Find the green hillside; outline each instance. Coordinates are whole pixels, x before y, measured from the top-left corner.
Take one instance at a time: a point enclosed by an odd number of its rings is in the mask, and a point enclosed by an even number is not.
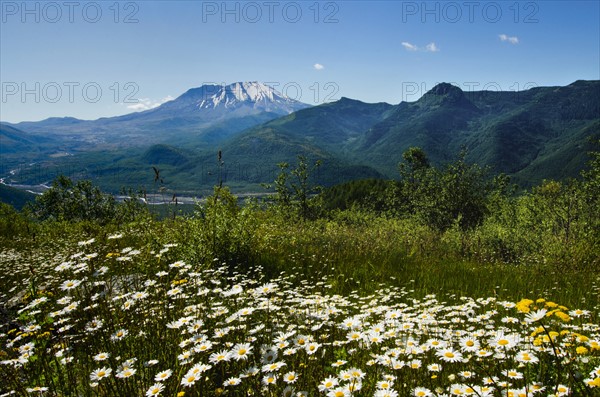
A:
[[[18,189],[2,184],[0,184],[0,202],[11,205],[19,210],[23,208],[26,204],[35,200],[36,195],[22,190]]]
[[[387,173],[394,173],[399,155],[410,146],[418,146],[425,149],[435,164],[445,163],[463,147],[468,149],[468,161],[491,166],[495,171],[515,175],[522,184],[528,185],[535,184],[545,178],[555,178],[574,177],[585,164],[587,138],[599,133],[598,124],[600,117],[600,81],[589,82],[576,82],[566,87],[551,87],[535,88],[521,93],[507,92],[486,92],[464,93],[456,87],[451,88],[446,85],[439,85],[416,102],[398,105],[394,114],[375,126],[366,134],[363,146],[365,159],[372,158],[377,159],[378,169]],[[559,158],[561,167],[557,169],[556,162]]]

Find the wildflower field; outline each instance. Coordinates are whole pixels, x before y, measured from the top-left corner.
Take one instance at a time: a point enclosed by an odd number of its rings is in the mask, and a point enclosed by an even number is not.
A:
[[[327,207],[327,195],[311,195],[305,161],[288,175],[284,166],[272,202],[249,201],[242,206],[226,187],[219,187],[189,215],[177,214],[177,207],[166,207],[167,218],[158,219],[134,198],[118,205],[89,183],[61,179],[22,214],[0,202],[0,396],[311,396],[440,397],[444,396],[511,397],[546,396],[600,396],[600,163],[599,153],[582,181],[548,182],[521,195],[513,195],[502,177],[494,189],[481,189],[487,182],[479,168],[460,161],[440,172],[424,166],[400,168],[408,173],[397,182],[361,183],[340,188],[341,196],[328,199],[330,204],[351,194],[364,197],[344,209]]]
[[[328,275],[293,266],[287,271],[268,277],[261,267],[240,268],[215,258],[202,264],[179,260],[180,244],[165,241],[158,246],[132,247],[127,234],[117,233],[78,242],[62,243],[59,252],[40,251],[35,257],[18,250],[3,250],[1,258],[2,306],[11,305],[11,311],[3,314],[0,341],[0,395],[105,396],[403,396],[597,396],[600,389],[600,331],[597,308],[567,307],[538,295],[505,300],[494,296],[462,296],[443,293],[425,295],[411,288],[411,281],[392,278],[369,288],[368,294],[358,289],[341,295]],[[598,285],[593,282],[585,294],[597,299]],[[311,266],[334,266],[317,260]]]

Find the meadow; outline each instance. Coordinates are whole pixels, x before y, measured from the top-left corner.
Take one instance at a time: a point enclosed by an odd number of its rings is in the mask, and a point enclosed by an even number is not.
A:
[[[226,187],[218,187],[191,215],[156,218],[137,201],[114,205],[87,184],[59,184],[29,212],[20,213],[2,204],[0,223],[0,396],[104,396],[596,396],[600,387],[600,294],[598,212],[598,168],[593,165],[580,181],[550,182],[517,196],[496,187],[482,188],[479,170],[459,162],[442,170],[418,166],[412,158],[400,183],[389,184],[377,193],[386,208],[374,209],[355,199],[349,209],[326,209],[325,195],[312,195],[306,162],[287,172],[285,167],[275,183],[275,197],[269,204],[250,200],[242,207]],[[68,203],[80,193],[91,200],[97,212]],[[470,189],[447,182],[452,174],[470,183]]]

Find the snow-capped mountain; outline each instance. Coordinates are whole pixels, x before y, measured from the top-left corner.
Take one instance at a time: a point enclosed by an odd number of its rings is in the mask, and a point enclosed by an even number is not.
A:
[[[198,88],[191,89],[173,101],[172,105],[185,106],[189,112],[192,107],[199,110],[207,109],[226,109],[233,110],[245,108],[257,111],[271,112],[281,114],[288,114],[301,109],[308,107],[308,105],[293,99],[287,97],[269,86],[259,82],[237,82],[229,85],[204,85]]]
[[[207,98],[202,100],[198,105],[199,108],[212,108],[220,106],[227,108],[233,108],[243,103],[253,103],[253,108],[262,107],[266,108],[273,107],[281,107],[281,106],[293,108],[297,102],[280,94],[270,87],[258,82],[239,82],[226,86],[220,87],[216,93]]]
[[[214,143],[242,130],[311,106],[295,100],[288,98],[269,86],[259,82],[238,82],[228,85],[209,84],[190,89],[175,99],[149,110],[95,120],[81,120],[70,118],[52,118],[37,122],[22,122],[13,126],[31,133],[42,134],[46,136],[65,136],[69,142],[79,142],[76,148],[87,147],[91,144],[117,144],[121,146],[136,146],[151,143],[178,140],[195,140],[199,142],[205,138]]]

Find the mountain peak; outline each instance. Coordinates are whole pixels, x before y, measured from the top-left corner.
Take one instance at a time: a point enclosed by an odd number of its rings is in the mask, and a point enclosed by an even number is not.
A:
[[[462,95],[463,91],[458,87],[451,84],[442,82],[433,87],[427,94],[438,95]]]
[[[342,96],[340,99],[331,103],[356,103],[361,104],[365,102],[362,102],[362,101],[346,97]]]
[[[208,108],[222,104],[226,107],[234,106],[239,102],[257,102],[261,101],[265,102],[281,100],[288,101],[292,101],[283,95],[278,93],[271,87],[259,82],[255,81],[253,82],[237,82],[226,86],[222,86],[218,88],[217,92],[209,98],[205,99],[199,106],[201,108]]]
[[[256,81],[250,82],[236,82],[229,85],[219,85],[203,86],[209,88],[203,90],[205,94],[197,103],[198,109],[209,109],[221,107],[228,108],[237,108],[244,105],[251,106],[254,108],[264,108],[265,111],[269,111],[274,108],[285,108],[288,113],[290,113],[306,106],[300,102],[287,97],[266,84]]]
[[[288,97],[280,93],[273,88],[261,82],[255,81],[250,82],[236,82],[228,85],[208,84],[203,85],[197,88],[193,88],[187,91],[173,102],[170,106],[185,107],[190,111],[197,110],[227,110],[250,109],[261,111],[283,114],[287,114],[310,106]]]
[[[449,83],[440,83],[435,86],[429,91],[423,95],[423,96],[418,102],[428,105],[436,106],[437,105],[465,105],[471,107],[475,107],[466,97],[464,93],[460,88]]]

